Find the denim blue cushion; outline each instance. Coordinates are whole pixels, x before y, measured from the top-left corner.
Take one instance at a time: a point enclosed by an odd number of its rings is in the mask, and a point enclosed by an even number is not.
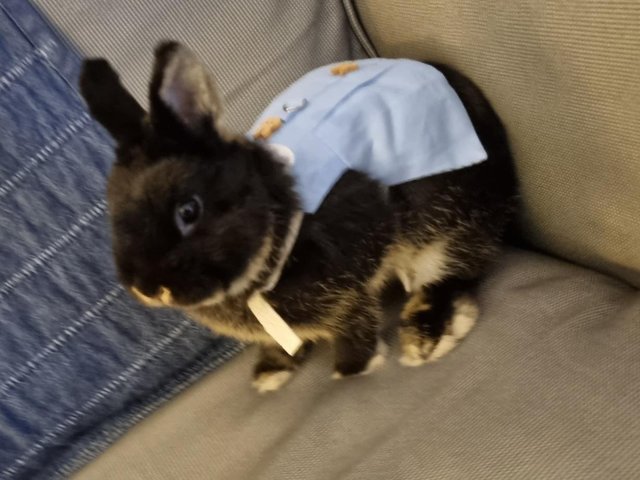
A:
[[[105,200],[105,179],[113,158],[113,147],[106,133],[91,120],[76,88],[81,59],[71,46],[60,37],[29,2],[22,0],[0,0],[0,479],[62,477],[100,452],[130,425],[210,369],[222,363],[242,347],[225,338],[217,337],[174,311],[150,311],[132,301],[117,282],[113,268]]]

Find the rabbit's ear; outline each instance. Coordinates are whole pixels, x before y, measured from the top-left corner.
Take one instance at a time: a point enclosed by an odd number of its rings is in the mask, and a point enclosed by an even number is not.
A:
[[[119,145],[129,145],[137,143],[143,135],[143,121],[145,113],[142,108],[121,83],[117,74],[108,62],[103,59],[90,59],[84,61],[80,78],[80,91],[89,107],[92,116],[103,125]]]
[[[174,136],[186,133],[191,137],[208,138],[217,137],[216,123],[220,112],[220,106],[213,78],[206,68],[190,50],[177,42],[164,42],[157,47],[155,53],[155,63],[149,93],[151,123],[158,134],[169,136]]]

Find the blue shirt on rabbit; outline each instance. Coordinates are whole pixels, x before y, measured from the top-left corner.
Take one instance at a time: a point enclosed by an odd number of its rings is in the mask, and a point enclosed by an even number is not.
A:
[[[277,117],[283,122],[266,140],[281,157],[288,158],[305,213],[314,213],[342,174],[349,169],[360,171],[388,186],[473,165],[486,159],[487,155],[459,98],[442,74],[435,68],[417,61],[402,59],[368,59],[356,62],[357,69],[343,75],[332,74],[332,65],[315,69],[301,78],[276,97],[256,121],[249,133],[254,135],[268,118]]]

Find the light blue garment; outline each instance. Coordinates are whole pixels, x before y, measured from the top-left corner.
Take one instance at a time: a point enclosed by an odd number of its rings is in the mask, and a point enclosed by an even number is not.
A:
[[[315,69],[297,81],[274,99],[249,131],[252,135],[267,117],[280,117],[285,123],[269,138],[268,143],[284,145],[293,152],[294,160],[292,170],[305,212],[314,213],[335,183],[347,169],[360,171],[389,186],[469,166],[487,159],[487,155],[458,96],[441,73],[433,67],[416,61],[403,59],[368,59],[357,62],[359,69],[343,76],[331,75],[331,65]]]

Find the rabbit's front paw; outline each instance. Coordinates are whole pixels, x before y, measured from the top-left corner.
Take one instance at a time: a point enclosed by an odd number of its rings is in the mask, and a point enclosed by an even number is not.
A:
[[[311,349],[311,343],[305,343],[293,357],[289,356],[282,348],[277,345],[263,345],[260,350],[259,360],[254,369],[254,380],[252,384],[255,389],[260,393],[264,393],[278,390],[289,380],[295,370],[306,358]]]
[[[251,385],[260,393],[265,393],[279,390],[289,380],[292,375],[292,370],[277,370],[275,371],[270,371],[261,373],[256,375]]]
[[[453,315],[449,318],[437,319],[432,308],[415,309],[408,318],[413,323],[401,327],[399,332],[402,354],[399,361],[403,366],[419,366],[425,363],[435,362],[455,348],[459,342],[466,336],[473,327],[479,315],[478,305],[473,297],[469,295],[461,295],[453,301]],[[439,324],[443,325],[441,329],[432,327]]]
[[[431,353],[434,349],[435,341],[425,335],[421,335],[418,329],[412,326],[400,327],[399,336],[401,346],[402,354],[399,361],[402,365],[415,367],[426,363]]]

